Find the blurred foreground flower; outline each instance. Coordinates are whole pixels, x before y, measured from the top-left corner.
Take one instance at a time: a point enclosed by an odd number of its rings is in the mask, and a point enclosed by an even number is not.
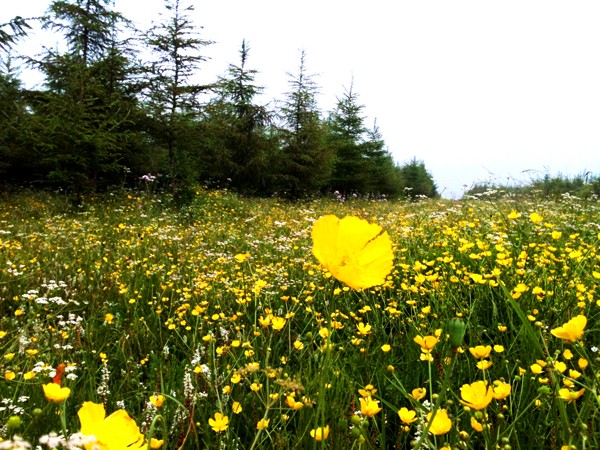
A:
[[[585,327],[587,323],[587,318],[583,315],[578,315],[561,326],[557,328],[551,330],[551,334],[559,338],[569,342],[574,343],[583,336],[583,332]]]
[[[85,445],[86,450],[100,449],[105,450],[121,450],[125,449],[130,450],[145,448],[144,437],[140,432],[139,428],[136,423],[128,414],[125,410],[121,409],[114,412],[106,418],[103,404],[96,404],[92,402],[84,402],[83,406],[79,409],[78,414],[81,424],[81,433],[85,436],[94,436],[96,441]]]
[[[57,403],[61,403],[69,397],[70,393],[70,389],[66,387],[61,387],[61,385],[57,383],[52,382],[42,385],[46,399],[52,402]]]
[[[312,229],[313,249],[313,254],[326,269],[337,279],[354,289],[363,289],[383,284],[393,267],[393,258],[392,245],[388,232],[382,232],[381,226],[369,223],[365,220],[350,216],[340,219],[334,215],[326,215],[317,220]]]

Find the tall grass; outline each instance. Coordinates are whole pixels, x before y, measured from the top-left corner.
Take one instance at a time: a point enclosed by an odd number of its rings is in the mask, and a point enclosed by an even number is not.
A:
[[[164,440],[163,448],[352,448],[484,448],[525,449],[600,448],[599,407],[600,346],[598,285],[600,277],[598,246],[600,208],[596,202],[570,198],[548,201],[533,198],[405,203],[352,200],[347,202],[323,200],[292,204],[273,199],[242,199],[226,191],[208,192],[199,190],[189,206],[176,209],[165,195],[132,193],[90,198],[74,209],[58,197],[27,193],[5,197],[0,205],[0,375],[0,434],[5,440],[19,435],[36,446],[42,436],[55,432],[69,435],[79,430],[77,412],[85,400],[104,404],[108,413],[124,407],[146,436]],[[351,290],[330,276],[311,255],[311,224],[323,214],[354,215],[382,225],[394,241],[395,267],[384,285],[362,291]],[[510,384],[510,394],[479,411],[464,405],[461,388],[478,380]],[[65,403],[49,403],[42,390],[61,363],[67,366],[61,383],[72,391]],[[587,316],[583,337],[572,344],[550,333],[577,315]],[[452,424],[448,433],[432,435],[426,416],[445,410]],[[467,326],[464,340],[456,346],[449,341],[448,323],[457,316]],[[217,432],[208,423],[218,411],[228,418],[227,429]],[[415,341],[415,337],[436,336],[439,342],[427,353]],[[370,396],[382,410],[369,415],[359,401]],[[415,412],[415,421],[408,425],[397,413],[403,407]],[[491,346],[489,356],[476,359],[469,349]],[[577,399],[565,400],[563,388],[583,394]],[[161,394],[166,400],[156,408],[148,398]],[[328,439],[317,440],[315,430],[329,430]],[[425,388],[424,398],[412,394],[416,388]]]

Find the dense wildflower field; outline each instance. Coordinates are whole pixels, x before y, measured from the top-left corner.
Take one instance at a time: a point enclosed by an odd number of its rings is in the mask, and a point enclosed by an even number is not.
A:
[[[290,204],[276,199],[246,200],[227,192],[198,191],[190,205],[176,209],[167,197],[145,193],[113,194],[69,208],[56,196],[20,194],[0,197],[0,448],[197,449],[484,449],[600,449],[600,292],[600,203],[568,197],[553,201],[519,198],[407,202],[322,200]]]

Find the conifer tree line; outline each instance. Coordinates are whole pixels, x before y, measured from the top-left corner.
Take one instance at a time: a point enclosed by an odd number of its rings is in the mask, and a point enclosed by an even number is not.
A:
[[[288,89],[281,100],[266,105],[258,102],[263,88],[255,83],[258,71],[250,67],[251,48],[245,40],[241,42],[238,62],[232,62],[223,75],[210,84],[199,85],[195,81],[204,64],[206,47],[213,44],[190,18],[193,7],[182,0],[165,0],[163,14],[149,30],[136,30],[128,19],[114,9],[113,0],[53,0],[43,17],[31,19],[16,18],[0,26],[0,185],[26,185],[60,189],[79,194],[106,190],[114,186],[132,185],[149,173],[165,186],[182,193],[197,182],[217,189],[226,187],[250,195],[280,195],[295,198],[317,194],[406,196],[437,196],[436,186],[423,163],[415,159],[399,167],[389,153],[377,124],[366,125],[359,97],[352,84],[339,96],[335,110],[323,114],[317,103],[319,84],[307,67],[307,54],[301,52],[297,69],[288,74]],[[19,45],[27,39],[34,20],[60,37],[66,48],[43,47],[38,57],[19,55]],[[20,71],[23,66],[37,69],[44,77],[43,87],[36,89],[24,88]]]

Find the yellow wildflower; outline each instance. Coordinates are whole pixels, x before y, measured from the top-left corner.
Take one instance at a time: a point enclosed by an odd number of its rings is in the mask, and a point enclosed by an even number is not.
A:
[[[487,358],[491,352],[492,348],[491,345],[483,346],[484,345],[479,345],[477,346],[468,348],[470,352],[475,358],[479,359],[483,358]]]
[[[449,417],[446,409],[438,409],[432,421],[432,413],[427,413],[427,422],[430,423],[429,432],[437,436],[445,434],[449,432],[452,426],[452,423]]]
[[[418,401],[422,399],[426,396],[426,389],[424,388],[419,387],[414,389],[413,389],[410,394],[412,398]]]
[[[416,421],[417,419],[416,415],[416,411],[412,410],[408,410],[406,407],[402,407],[398,412],[398,415],[400,419],[404,424],[408,425]]]
[[[324,427],[319,427],[310,431],[310,435],[317,441],[319,442],[325,440],[329,437],[329,427],[328,425]]]
[[[555,336],[568,342],[574,343],[583,336],[584,329],[587,323],[587,318],[583,315],[578,315],[570,320],[566,323],[559,327],[551,330],[551,334]]]
[[[209,418],[208,422],[214,432],[221,432],[227,430],[229,422],[228,416],[223,416],[222,412],[215,412],[214,418]]]
[[[162,439],[151,438],[150,443],[150,448],[154,450],[161,448],[164,444],[164,440]]]
[[[259,430],[263,430],[267,428],[268,428],[270,420],[271,419],[267,419],[263,418],[264,419],[259,420],[256,427],[258,431]]]
[[[438,337],[429,335],[430,336],[422,336],[418,335],[414,337],[413,341],[418,344],[423,352],[430,352],[435,346],[439,341]]]
[[[585,390],[585,388],[580,389],[582,390],[576,391],[571,391],[570,389],[566,388],[561,388],[559,391],[559,398],[563,399],[569,403],[574,401],[575,400],[576,400],[584,394]]]
[[[379,401],[373,400],[371,396],[359,399],[360,403],[361,413],[366,416],[372,417],[383,409],[379,405]]]
[[[475,431],[479,432],[483,431],[483,425],[479,422],[477,420],[474,416],[471,416],[470,422],[471,426]]]
[[[498,400],[502,400],[510,395],[511,391],[511,385],[499,380],[493,381],[492,392],[494,399]]]
[[[275,330],[282,330],[286,323],[286,319],[282,317],[273,317],[271,323],[271,327]]]
[[[242,407],[240,403],[236,401],[234,401],[231,407],[231,409],[234,414],[238,414],[242,412]]]
[[[460,388],[461,398],[460,402],[465,405],[475,410],[481,410],[487,408],[487,407],[493,398],[493,391],[490,386],[489,387],[485,381],[478,380],[470,384],[465,384]]]
[[[85,436],[93,436],[97,441],[86,444],[86,450],[90,450],[94,448],[109,449],[122,449],[126,448],[129,450],[140,449],[145,448],[144,437],[140,432],[139,428],[136,423],[128,414],[125,410],[121,409],[114,412],[106,418],[103,404],[96,404],[92,402],[84,402],[83,406],[79,409],[78,414],[81,425],[81,434]]]
[[[165,399],[164,395],[160,394],[158,395],[154,395],[150,396],[149,400],[152,405],[157,408],[160,408],[163,404],[165,400]]]
[[[70,395],[70,389],[66,387],[61,387],[61,385],[57,383],[52,382],[42,385],[45,396],[47,400],[56,403],[60,403],[67,399]]]

